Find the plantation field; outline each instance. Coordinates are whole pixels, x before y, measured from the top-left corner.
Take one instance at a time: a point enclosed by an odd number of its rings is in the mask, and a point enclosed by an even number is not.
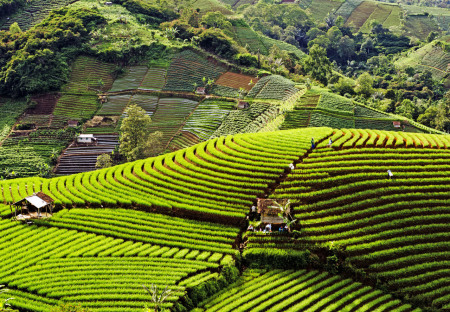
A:
[[[215,65],[194,52],[189,50],[184,50],[175,56],[167,71],[167,81],[164,90],[175,91],[184,91],[191,92],[195,89],[194,86],[200,87],[205,85],[205,83],[210,79],[216,80],[219,76],[225,72],[225,68]],[[202,80],[205,76],[206,82]]]
[[[449,136],[388,132],[373,130],[343,130],[334,132],[332,148],[326,148],[326,140],[316,150],[303,160],[273,194],[273,198],[290,198],[293,203],[296,218],[300,221],[302,228],[301,242],[317,244],[333,242],[334,248],[342,248],[348,261],[368,274],[385,282],[389,290],[411,298],[413,302],[419,302],[438,307],[448,305],[449,262],[448,238],[449,228],[447,220],[449,216],[448,206],[449,196],[448,170],[450,163]],[[387,169],[393,171],[394,179],[387,179]]]
[[[247,109],[232,110],[222,122],[220,126],[212,135],[212,137],[218,137],[231,134],[254,132],[257,132],[264,127],[268,120],[274,115],[278,113],[278,108],[279,107],[264,103],[255,103],[257,102],[251,104]]]
[[[206,140],[210,138],[213,133],[220,125],[229,113],[229,112],[235,108],[235,102],[230,102],[210,100],[205,100],[200,103],[193,113],[190,115],[183,128],[183,131],[187,131],[191,133],[196,135],[200,140]]]
[[[27,30],[41,21],[49,14],[51,10],[57,9],[65,6],[73,2],[73,0],[35,0],[31,1],[27,1],[27,3],[25,6],[9,17],[9,19],[4,18],[0,20],[0,30],[5,30],[9,29],[10,25],[17,22],[22,30]]]
[[[430,71],[432,74],[434,79],[441,79],[445,77],[448,73],[448,65],[450,62],[450,54],[442,49],[442,47],[437,44],[437,40],[422,47],[411,53],[406,57],[402,58],[395,62],[395,65],[404,68],[408,66],[416,67],[422,71]]]
[[[118,77],[114,82],[110,90],[108,91],[112,92],[126,90],[133,90],[138,89],[141,84],[146,76],[148,69],[146,66],[133,66],[126,69],[124,74]],[[151,78],[148,79],[151,81]]]
[[[164,147],[168,144],[170,140],[180,129],[189,116],[197,106],[199,102],[181,98],[159,98],[157,109],[152,118],[151,131],[161,131],[163,134],[161,141]]]
[[[436,21],[429,17],[425,16],[421,16],[408,16],[405,21],[406,35],[410,36],[414,36],[424,41],[428,35],[431,31],[435,31],[438,27]]]
[[[309,6],[308,7],[308,11],[310,11],[312,16],[314,20],[323,21],[327,14],[335,12],[342,4],[342,2],[341,1],[319,0],[313,0]]]
[[[297,93],[298,89],[294,87],[295,83],[281,76],[277,75],[270,75],[262,78],[255,84],[248,94],[248,97],[259,99],[269,99],[286,100]]]
[[[358,7],[356,7],[348,18],[346,22],[346,26],[351,26],[355,28],[357,30],[361,27],[377,8],[377,4],[372,2],[367,1],[363,1]]]
[[[243,47],[247,47],[247,49],[253,53],[260,53],[264,55],[268,55],[268,49],[271,47],[266,47],[261,38],[259,34],[258,34],[252,29],[248,27],[234,27],[234,33],[236,41]]]
[[[112,73],[115,67],[114,64],[102,62],[95,58],[89,57],[81,56],[76,58],[72,65],[68,84],[63,87],[63,92],[74,93],[88,93],[93,94],[110,89],[113,82],[113,78]]]
[[[365,22],[359,30],[368,34],[371,30],[370,24],[374,21],[376,21],[383,25],[390,16],[392,19],[387,22],[385,27],[400,26],[400,21],[398,17],[399,7],[392,5],[387,5],[377,4],[376,8]],[[397,9],[393,16],[391,16],[393,9]],[[397,20],[395,20],[395,14],[397,14]]]
[[[350,17],[352,13],[364,0],[347,0],[335,11],[336,16],[340,15],[341,16],[346,20]]]
[[[74,209],[60,211],[49,221],[44,221],[32,226],[23,225],[6,220],[0,221],[0,228],[2,235],[0,246],[3,272],[0,276],[0,281],[15,289],[7,294],[14,295],[13,307],[34,311],[49,311],[51,305],[56,305],[59,301],[79,303],[93,311],[140,311],[148,301],[148,295],[141,286],[153,284],[161,288],[168,286],[173,291],[163,306],[168,308],[174,306],[174,302],[185,295],[187,288],[216,277],[220,273],[219,265],[232,264],[232,257],[213,250],[219,250],[229,254],[239,229],[227,226],[121,209]],[[10,257],[8,253],[14,253],[14,257]],[[23,260],[19,265],[17,259]]]
[[[0,109],[2,113],[0,116],[0,142],[6,138],[10,132],[18,117],[27,109],[28,105],[25,100],[14,100],[10,99],[0,98]]]
[[[167,285],[173,292],[163,306],[182,312],[180,298],[188,294],[193,298],[194,288],[221,278],[227,265],[234,265],[233,259],[239,242],[241,223],[256,199],[268,195],[273,198],[289,198],[302,229],[297,240],[280,234],[272,236],[261,233],[245,236],[243,259],[247,261],[265,249],[296,250],[309,246],[331,250],[330,246],[343,251],[338,255],[355,268],[401,298],[376,290],[365,283],[309,267],[314,263],[296,264],[297,270],[248,270],[233,284],[207,299],[203,296],[199,311],[297,311],[306,308],[312,311],[422,311],[410,304],[418,303],[441,308],[449,304],[447,293],[450,269],[448,263],[450,140],[449,136],[372,130],[317,128],[301,129],[219,137],[176,152],[100,170],[49,179],[31,178],[0,181],[0,256],[2,267],[0,282],[13,290],[1,296],[14,295],[13,306],[27,311],[46,311],[59,302],[78,302],[94,311],[141,311],[148,298],[141,285],[155,284],[162,288]],[[30,226],[11,221],[9,203],[40,190],[54,198],[58,210],[52,219],[37,221]],[[318,148],[310,150],[310,137],[315,139]],[[387,179],[387,169],[393,171],[394,179]],[[326,147],[329,137],[333,140],[332,148]],[[287,169],[290,163],[295,163],[295,170]],[[230,276],[222,287],[233,281]],[[294,265],[287,261],[279,265]]]
[[[306,311],[372,311],[377,307],[376,311],[392,311],[394,307],[396,311],[414,311],[412,307],[391,296],[373,288],[336,275],[332,275],[326,272],[314,270],[273,270],[269,271],[259,270],[248,270],[233,284],[201,304],[202,309],[197,310],[206,312],[221,311],[266,311],[270,312],[281,311],[300,311],[306,308]]]

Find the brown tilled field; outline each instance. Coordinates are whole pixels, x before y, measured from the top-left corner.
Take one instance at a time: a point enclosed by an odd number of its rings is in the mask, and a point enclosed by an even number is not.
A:
[[[248,91],[258,82],[258,79],[254,77],[235,73],[230,72],[226,72],[217,79],[216,84],[222,86],[224,86],[236,89],[243,88]],[[249,84],[252,80],[253,84]]]
[[[36,95],[32,97],[32,101],[36,103],[36,105],[28,109],[26,113],[28,114],[39,115],[43,115],[52,114],[58,100],[60,96],[60,94],[55,93],[53,94],[46,94]]]

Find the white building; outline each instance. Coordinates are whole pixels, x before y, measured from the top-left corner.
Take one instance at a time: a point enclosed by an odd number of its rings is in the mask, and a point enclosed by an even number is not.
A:
[[[93,134],[80,134],[77,138],[77,143],[92,143],[96,141],[96,139]]]

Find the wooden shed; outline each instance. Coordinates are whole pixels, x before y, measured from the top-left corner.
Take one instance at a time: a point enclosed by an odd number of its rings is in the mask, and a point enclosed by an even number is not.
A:
[[[280,224],[284,224],[283,218],[277,215],[282,212],[275,204],[274,200],[270,199],[265,199],[259,198],[257,202],[257,206],[258,212],[261,216],[261,222],[263,223]],[[284,207],[288,201],[288,199],[277,199],[276,202]],[[290,208],[285,213],[290,215]]]
[[[41,192],[39,192],[24,198],[14,203],[15,209],[14,214],[17,219],[22,220],[39,218],[43,218],[51,217],[53,212],[53,206],[54,200],[49,196]]]

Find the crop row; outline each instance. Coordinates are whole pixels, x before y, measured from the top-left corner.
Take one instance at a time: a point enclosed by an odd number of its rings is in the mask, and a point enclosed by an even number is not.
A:
[[[369,310],[373,307],[378,306],[377,311],[390,311],[392,307],[396,307],[399,311],[412,311],[411,306],[402,304],[399,300],[395,300],[389,295],[384,295],[381,291],[372,289],[371,287],[352,282],[352,280],[330,275],[325,272],[300,270],[294,271],[273,270],[266,273],[247,272],[235,283],[206,301],[202,305],[207,312],[224,311],[299,311],[307,307],[309,311],[349,311],[353,309],[357,311],[364,311]]]
[[[195,249],[219,252],[232,252],[230,247],[233,244],[237,234],[237,229],[220,226],[208,223],[201,223],[193,221],[188,222],[183,219],[153,215],[148,216],[144,213],[140,212],[132,213],[127,213],[127,210],[116,210],[103,209],[86,211],[79,209],[74,209],[69,212],[58,214],[44,224],[52,226],[65,227],[65,228],[81,230],[114,237],[149,243],[159,244],[165,246]]]

